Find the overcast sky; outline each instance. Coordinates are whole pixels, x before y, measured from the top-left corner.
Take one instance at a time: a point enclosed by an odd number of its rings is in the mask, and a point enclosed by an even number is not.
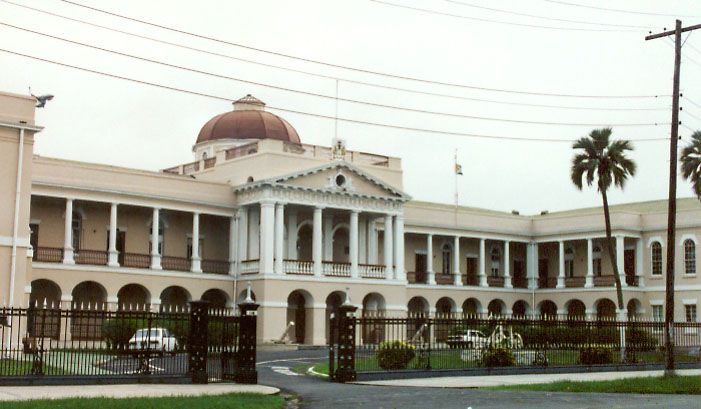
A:
[[[10,0],[48,11],[229,56],[320,74],[324,77],[267,67],[160,44],[61,19],[0,2],[0,22],[135,55],[253,82],[333,96],[338,82],[338,97],[413,109],[510,120],[580,124],[576,126],[520,123],[419,113],[339,101],[338,117],[405,127],[505,137],[572,140],[585,135],[596,125],[613,125],[615,137],[635,139],[667,138],[669,133],[674,46],[668,38],[645,42],[646,32],[674,28],[674,15],[683,15],[684,26],[701,23],[699,0],[674,1],[630,0],[621,1],[568,0],[564,3],[542,0],[385,0],[392,3],[436,11],[432,13],[365,0],[229,1],[77,1],[114,12],[251,47],[341,65],[452,84],[537,93],[598,96],[661,95],[657,98],[574,98],[498,92],[404,80],[306,62],[196,38],[102,14],[55,0],[30,1]],[[154,170],[193,160],[191,148],[202,125],[213,116],[231,109],[230,102],[113,79],[0,52],[0,91],[50,93],[57,97],[37,113],[37,122],[45,127],[34,150],[40,155]],[[569,181],[571,142],[515,141],[511,139],[487,139],[344,122],[269,109],[287,119],[297,129],[304,143],[329,145],[336,131],[351,149],[402,157],[405,190],[417,200],[453,203],[453,156],[456,149],[465,174],[459,178],[460,204],[508,211],[516,208],[524,214],[599,205],[601,200],[593,188],[578,192]],[[336,101],[174,69],[86,48],[0,25],[0,48],[173,87],[235,99],[250,93],[274,107],[334,117]],[[612,203],[662,199],[667,197],[669,141],[636,141],[633,156],[640,170],[623,192],[613,192]],[[689,37],[683,49],[682,86],[683,125],[701,130],[701,29]],[[642,12],[638,14],[579,7],[575,4]],[[692,196],[688,184],[680,180],[679,197]],[[350,80],[395,87],[391,89],[357,84]],[[418,94],[397,89],[407,89],[457,97]],[[516,15],[467,5],[493,8],[532,16]],[[683,126],[680,133],[687,139],[691,132]],[[624,124],[655,124],[659,126],[623,126]],[[585,24],[561,20],[573,20],[607,25]]]

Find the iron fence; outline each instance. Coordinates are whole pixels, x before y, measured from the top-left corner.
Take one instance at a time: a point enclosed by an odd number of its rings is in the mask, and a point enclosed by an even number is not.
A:
[[[108,379],[141,382],[146,381],[205,382],[227,380],[248,381],[250,377],[241,379],[240,373],[255,372],[255,348],[251,367],[250,351],[240,351],[241,337],[255,341],[256,318],[244,320],[229,309],[210,309],[206,302],[193,302],[190,306],[168,312],[162,311],[157,313],[146,310],[109,310],[99,303],[77,306],[65,310],[54,305],[34,305],[28,308],[1,308],[0,314],[0,384],[60,380],[72,382],[101,382]],[[193,360],[196,351],[200,351],[200,361]],[[241,310],[251,308],[249,304],[242,304]]]
[[[335,378],[342,381],[353,380],[357,374],[373,374],[435,370],[465,371],[484,370],[516,371],[572,367],[588,369],[635,366],[648,368],[662,365],[664,360],[663,342],[663,323],[639,318],[630,318],[626,321],[605,318],[591,319],[584,317],[500,317],[481,315],[462,317],[451,315],[429,317],[422,314],[398,318],[376,315],[354,316],[353,310],[342,312],[332,322],[330,353],[330,375],[343,368],[343,375]],[[699,366],[701,349],[701,322],[676,322],[674,326],[675,360],[682,365]],[[353,357],[341,362],[340,357]]]

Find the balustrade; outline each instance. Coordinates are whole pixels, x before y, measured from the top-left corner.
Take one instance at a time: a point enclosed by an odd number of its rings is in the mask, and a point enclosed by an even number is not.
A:
[[[120,253],[118,258],[120,265],[124,267],[141,268],[149,268],[151,263],[151,256],[147,254],[131,253]]]
[[[350,273],[351,263],[326,261],[322,261],[322,269],[323,273],[327,276],[338,277],[350,277]]]
[[[93,265],[107,265],[108,259],[108,255],[107,251],[91,250],[81,249],[74,252],[74,259],[76,264]]]
[[[259,272],[260,259],[251,259],[249,260],[243,260],[241,263],[241,274],[255,274]]]
[[[164,256],[161,259],[161,265],[164,270],[185,271],[190,271],[191,263],[190,259],[184,257]]]
[[[284,259],[283,262],[283,269],[284,273],[288,274],[305,275],[314,275],[314,262],[310,260],[302,260]]]
[[[359,274],[361,278],[367,278],[384,279],[386,274],[386,269],[384,265],[368,264],[358,264]]]
[[[229,270],[229,262],[221,260],[209,260],[205,259],[201,261],[201,267],[202,271],[206,273],[217,274],[228,274]]]
[[[63,259],[64,248],[40,247],[34,248],[33,261],[44,262],[61,263]]]

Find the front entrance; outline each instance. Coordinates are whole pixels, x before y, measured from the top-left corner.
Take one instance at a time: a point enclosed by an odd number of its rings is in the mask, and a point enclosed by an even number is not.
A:
[[[538,263],[538,267],[539,287],[542,288],[548,288],[548,278],[549,272],[548,263],[548,259],[539,259]]]
[[[465,285],[471,285],[475,286],[479,284],[479,281],[477,275],[477,267],[478,259],[475,257],[466,257],[466,274]]]

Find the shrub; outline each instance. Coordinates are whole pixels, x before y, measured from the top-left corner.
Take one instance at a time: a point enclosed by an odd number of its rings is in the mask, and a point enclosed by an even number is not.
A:
[[[416,355],[414,346],[402,341],[386,341],[379,344],[377,352],[377,360],[380,368],[387,370],[391,370],[406,369],[409,363]]]
[[[580,349],[580,355],[579,360],[580,364],[586,365],[609,364],[613,362],[613,359],[611,350],[606,348],[600,347],[587,347]]]
[[[504,348],[490,348],[485,350],[482,356],[481,363],[482,367],[498,367],[513,366],[517,363],[514,356],[510,349]]]

